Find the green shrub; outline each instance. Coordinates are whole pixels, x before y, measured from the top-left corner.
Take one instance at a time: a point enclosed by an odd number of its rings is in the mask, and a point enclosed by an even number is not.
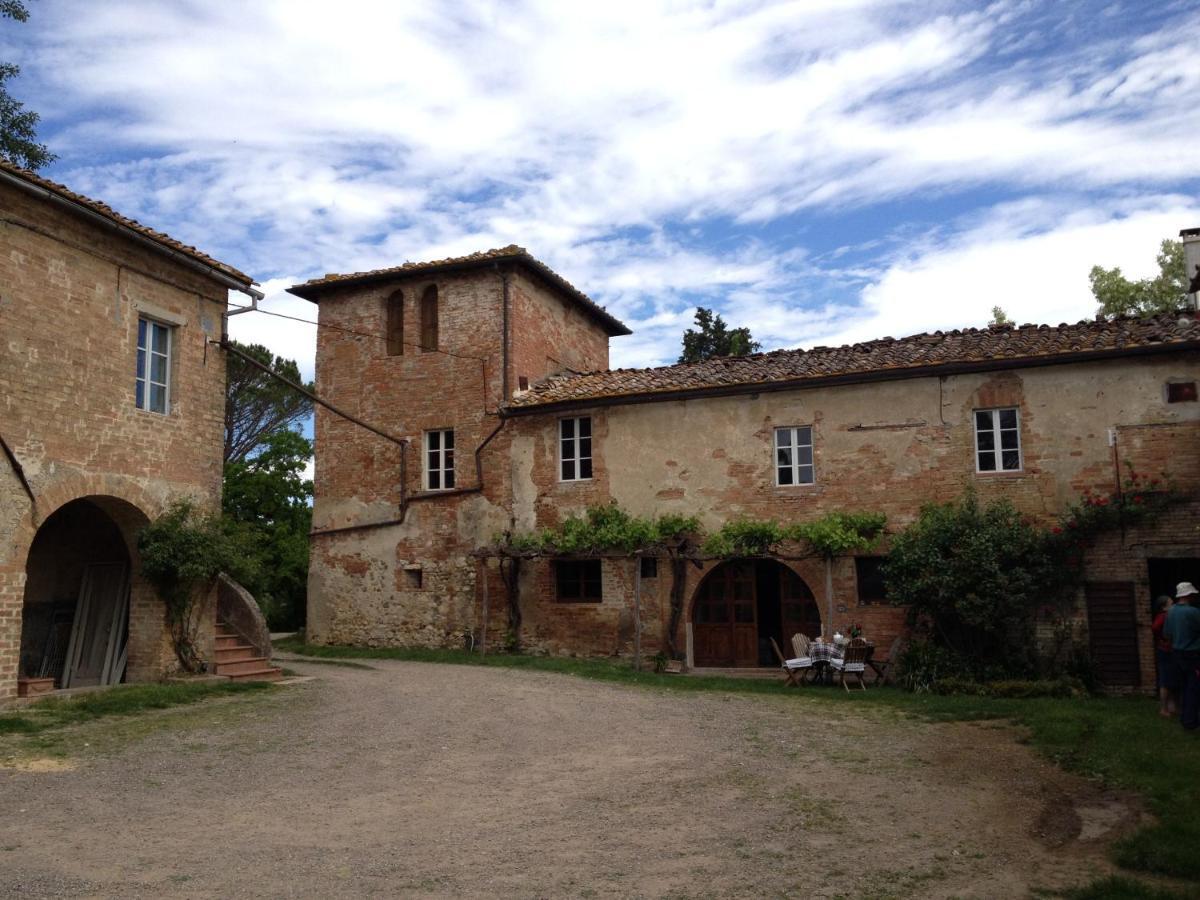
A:
[[[933,641],[955,656],[956,667],[977,680],[1032,676],[1038,671],[1033,628],[1039,614],[1066,603],[1074,584],[1074,574],[1063,567],[1059,544],[1048,539],[1048,532],[1025,519],[1006,499],[981,506],[971,491],[957,502],[923,507],[917,521],[895,538],[884,571],[892,603],[908,607],[910,623],[927,623]]]
[[[950,651],[928,640],[915,640],[905,648],[898,662],[899,682],[904,688],[912,692],[928,692],[941,680],[957,678],[961,680],[969,679],[959,659]]]
[[[219,516],[201,514],[190,501],[178,501],[140,532],[138,542],[143,574],[156,589],[165,605],[175,653],[185,672],[199,672],[204,666],[196,645],[199,625],[198,615],[204,595],[221,571],[247,576],[246,556],[239,550],[236,538]]]

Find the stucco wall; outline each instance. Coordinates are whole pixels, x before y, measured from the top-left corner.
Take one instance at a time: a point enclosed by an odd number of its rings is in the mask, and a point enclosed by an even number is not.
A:
[[[481,454],[483,489],[443,496],[421,496],[420,438],[427,428],[455,427],[458,488],[478,488],[472,452],[499,424],[503,279],[498,271],[439,275],[442,347],[458,356],[443,358],[424,353],[385,359],[378,340],[325,328],[319,338],[318,387],[335,402],[410,439],[407,512],[398,524],[400,449],[323,411],[318,413],[316,525],[310,581],[309,629],[314,641],[455,646],[483,633],[483,565],[470,555],[502,531],[529,532],[611,499],[635,514],[696,514],[709,529],[736,517],[798,521],[836,510],[879,510],[895,530],[911,522],[924,502],[951,500],[972,486],[984,500],[1003,495],[1036,520],[1049,521],[1085,488],[1105,490],[1114,484],[1114,434],[1117,465],[1130,462],[1146,474],[1169,473],[1182,489],[1200,488],[1200,455],[1188,451],[1200,438],[1200,404],[1165,404],[1167,380],[1200,377],[1197,360],[1181,353],[994,372],[605,407],[510,417]],[[603,563],[604,601],[598,604],[556,604],[548,560],[531,560],[521,566],[522,645],[553,653],[628,654],[632,632],[632,563],[611,559]],[[606,342],[599,328],[519,271],[510,278],[510,388],[564,368],[591,369],[606,362]],[[973,410],[1014,406],[1020,409],[1023,464],[1021,472],[981,474],[975,472]],[[415,299],[431,279],[416,276],[376,287],[348,289],[320,301],[321,322],[373,335],[383,334],[383,299],[399,287]],[[833,565],[833,630],[857,621],[884,647],[902,629],[904,611],[878,604],[858,605],[854,559],[841,559]],[[771,459],[775,426],[813,427],[816,475],[813,485],[778,488]],[[594,474],[587,482],[558,481],[557,419],[567,415],[592,415]],[[643,649],[649,656],[666,644],[671,571],[664,562],[657,578],[643,582]],[[494,647],[509,638],[504,581],[492,562],[487,579],[487,639]],[[828,619],[823,562],[790,560]],[[1154,540],[1171,542],[1171,554],[1198,554],[1194,526],[1163,524]],[[1136,580],[1137,551],[1106,555],[1105,578]],[[684,629],[695,589],[713,564],[686,567]],[[1179,521],[1196,517],[1190,506]]]

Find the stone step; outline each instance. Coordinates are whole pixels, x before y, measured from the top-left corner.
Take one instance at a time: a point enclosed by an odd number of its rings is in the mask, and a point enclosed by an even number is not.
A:
[[[229,663],[241,660],[253,659],[257,658],[255,648],[248,645],[240,644],[235,646],[219,647],[215,648],[215,663],[220,664]]]
[[[228,662],[215,662],[215,674],[232,677],[243,673],[260,671],[269,668],[269,659],[261,657],[250,657]]]
[[[239,635],[224,635],[217,633],[215,640],[215,649],[219,650],[222,649],[246,646]]]
[[[277,667],[266,667],[227,676],[232,680],[241,681],[277,681],[282,679],[283,675],[281,669]]]

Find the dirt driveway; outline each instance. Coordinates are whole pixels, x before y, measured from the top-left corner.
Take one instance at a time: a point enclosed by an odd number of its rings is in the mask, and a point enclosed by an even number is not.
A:
[[[1030,888],[1076,883],[1107,871],[1103,849],[1126,810],[1040,760],[1007,729],[980,725],[937,725],[795,697],[660,693],[542,673],[377,661],[370,670],[288,663],[315,680],[257,695],[156,714],[161,722],[93,725],[80,733],[74,767],[55,771],[0,769],[0,896],[337,897],[417,895],[532,897],[950,897],[1025,897]]]

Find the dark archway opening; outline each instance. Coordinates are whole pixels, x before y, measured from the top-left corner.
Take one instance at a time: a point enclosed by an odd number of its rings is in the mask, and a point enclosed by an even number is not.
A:
[[[799,632],[815,638],[821,631],[820,613],[811,590],[790,568],[772,559],[743,559],[723,563],[708,573],[697,589],[692,612],[693,658],[697,667],[742,667],[771,666],[776,664],[770,642],[773,638],[785,652],[790,652],[791,636]]]
[[[21,634],[20,675],[25,678],[53,678],[55,687],[73,687],[116,683],[124,679],[127,657],[131,559],[120,527],[101,506],[85,498],[67,503],[48,518],[38,530],[27,558]]]

